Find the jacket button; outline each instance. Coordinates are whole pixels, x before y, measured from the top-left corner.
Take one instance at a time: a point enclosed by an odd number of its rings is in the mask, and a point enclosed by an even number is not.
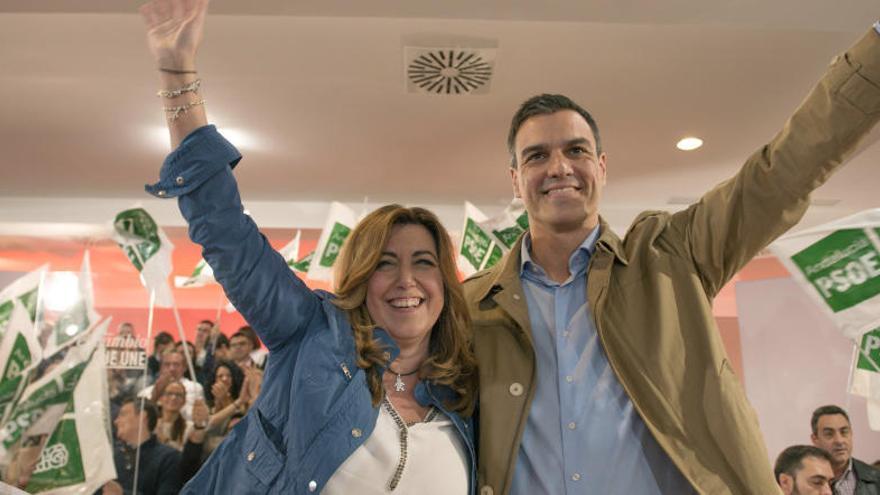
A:
[[[185,181],[183,177],[181,176],[177,176],[179,177],[176,177],[175,181],[178,186],[182,186],[183,185]]]
[[[523,392],[523,385],[518,382],[514,382],[510,385],[509,390],[509,392],[512,396],[517,397],[521,396]]]
[[[481,487],[480,494],[481,495],[493,495],[494,491],[491,486],[487,485],[485,485]]]
[[[360,438],[362,435],[362,430],[358,428],[355,428],[351,430],[351,433],[352,437],[356,438]]]
[[[315,492],[317,488],[317,484],[315,480],[311,480],[308,484],[308,488],[309,492]]]
[[[247,454],[247,461],[250,462],[254,460],[256,456],[255,454],[256,453],[252,451]]]
[[[520,296],[517,294],[513,294],[513,299],[518,301],[520,300]]]

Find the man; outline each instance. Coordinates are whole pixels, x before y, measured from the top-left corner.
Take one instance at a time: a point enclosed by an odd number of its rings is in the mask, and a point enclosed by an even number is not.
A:
[[[160,364],[162,352],[166,349],[174,346],[174,338],[167,332],[161,331],[154,337],[153,348],[153,353],[148,360],[148,370],[150,381],[150,383],[155,382],[160,370]]]
[[[182,486],[179,474],[180,453],[171,447],[159,443],[153,433],[158,420],[158,409],[152,402],[128,397],[124,402],[114,423],[118,442],[114,449],[114,460],[118,478],[104,486],[104,494],[131,493],[134,486],[135,464],[140,445],[140,458],[137,470],[137,493],[145,495],[177,494]]]
[[[836,59],[821,82],[770,143],[749,158],[737,176],[711,190],[697,203],[680,213],[648,212],[639,216],[621,241],[598,214],[608,160],[602,149],[598,126],[587,112],[563,96],[546,95],[527,100],[513,119],[507,142],[512,156],[510,172],[515,196],[522,198],[529,216],[529,231],[495,267],[474,276],[464,284],[474,324],[474,346],[480,365],[480,494],[569,493],[679,493],[732,494],[778,493],[756,418],[729,363],[712,316],[712,298],[738,270],[771,241],[797,223],[809,203],[809,195],[848,156],[880,115],[880,35],[873,29],[844,55]]]
[[[811,419],[811,438],[813,445],[824,450],[829,454],[833,475],[834,494],[839,495],[880,495],[880,471],[865,463],[852,457],[853,442],[851,425],[848,414],[840,407],[833,405],[827,405],[817,408],[813,413]]]
[[[187,367],[184,354],[172,346],[164,350],[161,359],[159,376],[154,384],[142,390],[137,396],[142,397],[148,397],[156,403],[167,385],[172,382],[178,381],[183,384],[186,390],[186,400],[182,413],[186,420],[191,420],[192,408],[196,400],[204,400],[203,386],[197,382],[183,377]]]
[[[237,332],[230,337],[229,358],[243,369],[252,368],[262,369],[264,365],[265,355],[258,352],[261,346],[258,338],[250,326],[245,326],[240,328]]]
[[[786,448],[777,458],[774,470],[775,478],[785,495],[833,495],[830,482],[833,475],[831,465],[831,457],[826,451],[812,446],[797,445]]]

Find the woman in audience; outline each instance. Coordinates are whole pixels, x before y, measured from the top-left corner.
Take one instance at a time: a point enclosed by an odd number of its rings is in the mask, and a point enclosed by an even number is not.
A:
[[[213,410],[218,410],[223,409],[238,398],[244,379],[244,373],[237,365],[230,361],[222,360],[216,363],[213,373],[205,385],[205,396],[208,406]]]
[[[193,425],[185,420],[181,412],[186,400],[186,390],[183,384],[179,382],[172,382],[166,386],[159,399],[161,414],[156,426],[155,433],[159,442],[172,447],[178,450],[182,450],[187,430]]]

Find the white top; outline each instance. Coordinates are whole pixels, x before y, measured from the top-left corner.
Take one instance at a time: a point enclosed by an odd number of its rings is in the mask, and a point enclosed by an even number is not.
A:
[[[187,421],[191,421],[192,417],[192,409],[195,401],[199,399],[204,400],[204,395],[203,386],[199,383],[188,379],[184,377],[179,381],[184,385],[186,392],[186,398],[184,406],[181,411],[181,413]],[[139,392],[138,397],[145,397],[149,399],[152,395],[154,385],[151,385]]]
[[[453,422],[442,413],[438,414],[429,422],[421,422],[408,427],[406,462],[397,486],[392,493],[388,488],[401,459],[401,436],[396,422],[383,403],[373,433],[334,473],[321,493],[325,495],[348,494],[356,493],[360,495],[388,494],[452,495],[468,493],[469,468],[466,447],[457,433]]]

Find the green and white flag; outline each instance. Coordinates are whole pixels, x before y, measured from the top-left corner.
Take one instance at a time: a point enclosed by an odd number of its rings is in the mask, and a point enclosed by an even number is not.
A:
[[[141,275],[141,281],[148,290],[155,291],[156,303],[158,307],[173,307],[173,296],[168,282],[168,278],[172,270],[172,263],[171,254],[173,250],[173,246],[153,218],[142,208],[133,208],[118,213],[113,222],[115,240]]]
[[[357,223],[358,217],[354,210],[339,202],[333,202],[330,206],[330,210],[316,248],[314,257],[311,261],[308,268],[307,277],[313,280],[332,281],[333,275],[333,267],[345,241]]]
[[[10,406],[14,404],[22,388],[25,377],[24,371],[28,369],[35,363],[39,362],[41,358],[41,349],[34,330],[34,323],[31,319],[29,311],[19,299],[15,297],[12,301],[13,308],[8,322],[6,331],[0,341],[0,386],[0,418],[4,418]]]
[[[880,431],[880,327],[866,333],[862,337],[853,367],[850,392],[854,394],[867,398],[869,426],[872,430]]]
[[[880,325],[880,209],[874,209],[781,238],[771,245],[771,250],[783,263],[798,283],[830,318],[837,328],[847,337],[859,343],[862,335]]]
[[[295,262],[288,261],[288,264],[293,271],[296,272],[307,274],[309,270],[311,262],[315,255],[315,251],[312,251]]]
[[[500,260],[504,253],[501,246],[495,242],[494,237],[491,233],[480,226],[491,219],[470,202],[464,202],[464,223],[461,235],[461,241],[458,252],[458,268],[466,277],[492,266]]]
[[[26,488],[27,492],[54,495],[78,493],[92,494],[108,481],[116,478],[111,435],[109,428],[109,409],[107,375],[105,368],[103,342],[103,337],[98,343],[79,380],[60,420],[43,447],[40,457]],[[103,334],[109,323],[109,318],[103,329],[95,329]]]
[[[293,265],[299,260],[299,252],[301,237],[301,230],[297,230],[296,234],[292,240],[278,251],[289,266],[294,269]]]
[[[81,335],[78,342],[73,342],[66,347],[64,357],[59,364],[49,369],[45,374],[28,385],[25,389],[0,428],[0,463],[9,463],[11,450],[23,436],[49,435],[54,432],[71,399],[78,384],[96,349],[103,339],[110,321],[107,319]]]
[[[488,233],[504,253],[508,252],[521,234],[528,230],[528,216],[522,200],[518,198],[514,198],[511,202],[498,216],[490,218],[482,222],[478,222],[479,227],[485,232]]]
[[[189,277],[179,276],[174,276],[174,284],[176,288],[191,288],[202,287],[209,284],[213,284],[217,283],[211,268],[203,258],[197,264]]]
[[[18,300],[27,308],[31,321],[35,321],[36,317],[39,288],[49,265],[44,265],[39,268],[17,279],[0,292],[0,337],[4,334],[12,314],[13,308],[13,301]]]

